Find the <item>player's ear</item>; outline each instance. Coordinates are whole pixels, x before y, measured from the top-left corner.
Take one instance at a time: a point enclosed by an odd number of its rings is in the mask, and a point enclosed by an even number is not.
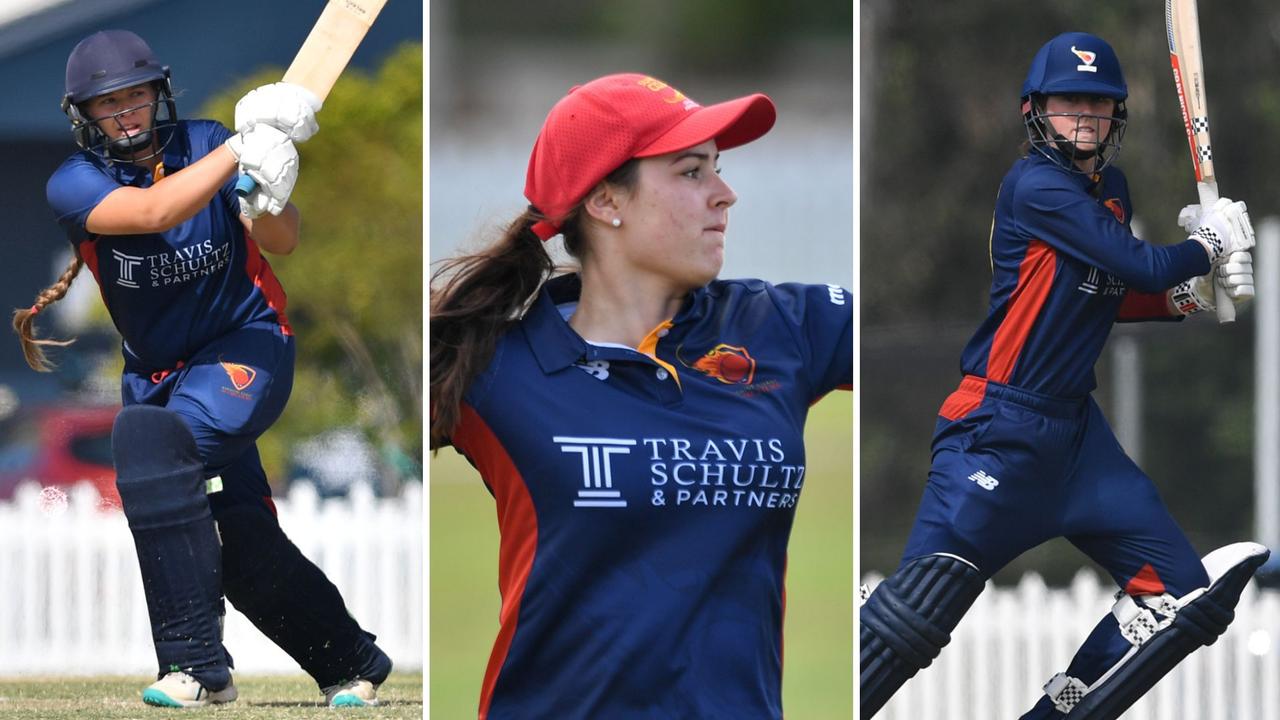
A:
[[[614,218],[618,217],[620,213],[620,206],[623,199],[621,195],[621,189],[606,182],[602,182],[586,196],[583,202],[584,211],[591,217],[604,224],[610,224]]]

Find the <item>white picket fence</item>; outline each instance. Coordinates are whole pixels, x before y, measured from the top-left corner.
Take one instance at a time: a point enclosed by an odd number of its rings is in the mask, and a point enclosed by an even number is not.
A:
[[[877,720],[1014,720],[1040,699],[1042,685],[1056,672],[1064,671],[1075,650],[1112,604],[1113,585],[1100,583],[1096,575],[1082,570],[1067,589],[1048,589],[1038,574],[1025,575],[1015,589],[989,585],[952,635],[952,641],[933,664],[909,680],[877,716]],[[1192,654],[1122,717],[1123,720],[1280,720],[1280,591],[1261,591],[1252,583],[1241,597],[1233,624],[1217,642]],[[873,588],[879,577],[865,579]]]
[[[155,656],[132,536],[121,512],[98,510],[98,494],[88,484],[74,487],[67,503],[50,503],[35,485],[22,486],[11,503],[0,503],[0,676],[43,674],[146,674],[155,671]],[[422,487],[410,484],[400,498],[378,499],[362,487],[346,500],[320,501],[309,485],[300,485],[287,496],[276,500],[281,524],[294,543],[325,572],[342,593],[348,608],[366,630],[372,632],[400,670],[423,668]],[[224,638],[240,673],[292,673],[300,668],[229,605]]]

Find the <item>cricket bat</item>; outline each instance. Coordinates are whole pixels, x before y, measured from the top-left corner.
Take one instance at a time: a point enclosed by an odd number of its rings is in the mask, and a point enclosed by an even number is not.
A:
[[[1166,0],[1166,23],[1172,70],[1183,121],[1189,144],[1201,207],[1208,209],[1219,197],[1211,147],[1205,85],[1196,0]],[[1234,322],[1235,308],[1222,283],[1215,277],[1215,301],[1219,323]]]
[[[304,87],[322,101],[326,98],[338,78],[345,68],[387,0],[328,0],[322,13],[282,78],[286,82]],[[235,189],[238,195],[245,196],[252,192],[257,183],[250,177],[242,174]]]

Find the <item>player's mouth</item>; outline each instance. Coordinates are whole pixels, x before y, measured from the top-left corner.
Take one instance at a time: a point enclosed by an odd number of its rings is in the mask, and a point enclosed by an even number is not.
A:
[[[713,232],[717,232],[723,234],[726,228],[726,224],[722,223],[709,226],[704,228],[704,231]]]

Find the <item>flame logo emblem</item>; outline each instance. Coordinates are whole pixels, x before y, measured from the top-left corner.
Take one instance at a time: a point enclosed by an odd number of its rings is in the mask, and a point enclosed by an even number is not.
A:
[[[221,362],[220,364],[228,376],[235,390],[242,391],[249,387],[254,381],[256,377],[256,371],[251,367],[241,364],[235,363]]]
[[[1084,64],[1076,66],[1078,71],[1093,72],[1097,72],[1097,67],[1093,65],[1097,57],[1097,53],[1090,51],[1077,49],[1074,45],[1070,49],[1072,53],[1076,55]]]
[[[754,378],[756,363],[744,347],[736,346],[720,343],[691,364],[680,359],[682,364],[716,379],[724,384],[751,384]]]

